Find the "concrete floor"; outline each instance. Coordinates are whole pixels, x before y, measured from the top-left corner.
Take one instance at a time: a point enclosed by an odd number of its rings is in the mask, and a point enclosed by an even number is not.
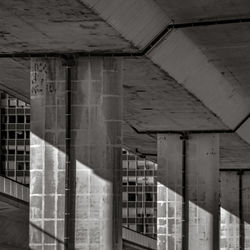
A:
[[[16,207],[11,201],[7,203],[6,197],[3,198],[0,194],[0,250],[6,250],[4,249],[12,250],[16,250],[29,249],[28,245],[29,233],[28,235],[29,227],[29,211],[28,207],[23,206]]]

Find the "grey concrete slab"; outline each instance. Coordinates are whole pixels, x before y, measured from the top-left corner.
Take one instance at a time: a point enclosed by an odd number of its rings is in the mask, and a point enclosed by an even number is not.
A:
[[[192,22],[203,20],[221,19],[226,18],[228,19],[238,17],[236,18],[245,17],[249,17],[250,11],[250,5],[248,0],[240,0],[242,1],[232,0],[227,1],[225,0],[220,0],[216,1],[212,0],[201,1],[193,0],[188,1],[176,0],[156,0],[157,3],[164,9],[166,13],[175,23],[179,23]]]

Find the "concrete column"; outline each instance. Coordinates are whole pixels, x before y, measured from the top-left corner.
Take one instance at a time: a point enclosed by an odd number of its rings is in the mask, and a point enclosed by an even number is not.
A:
[[[174,250],[181,249],[182,245],[182,173],[182,142],[180,139],[180,135],[174,135],[158,135],[157,151],[158,153],[157,189],[157,250]]]
[[[237,171],[224,171],[220,173],[221,183],[220,182],[221,197],[220,226],[220,247],[222,250],[229,249],[239,249],[239,241],[240,243],[239,237],[240,233],[239,204],[239,176]]]
[[[243,232],[241,243],[242,249],[250,249],[250,172],[248,171],[244,171],[244,173],[242,176],[242,219],[243,219],[242,224],[244,225],[242,225],[244,233]]]
[[[71,162],[70,166],[71,176],[71,188],[70,235],[70,242],[69,249],[89,249],[120,250],[122,245],[121,234],[121,146],[122,141],[121,130],[121,88],[121,61],[113,58],[77,58],[72,69],[71,136]],[[66,122],[65,109],[65,70],[62,60],[56,59],[33,59],[31,65],[31,172],[30,243],[31,249],[65,249],[64,243],[65,220],[65,126]]]
[[[213,134],[198,134],[196,135],[190,135],[187,146],[187,182],[189,206],[189,250],[215,250],[219,249],[219,135]]]
[[[62,61],[58,59],[31,59],[31,116],[30,157],[30,246],[31,250],[50,249],[64,249],[63,245],[64,239],[64,208],[65,190],[64,186],[65,166],[65,89],[65,71],[62,65]]]
[[[197,250],[210,250],[219,249],[219,143],[218,136],[213,134],[204,134],[190,135],[186,142],[186,147],[184,147],[180,135],[169,135],[158,135],[158,221],[158,249],[163,250],[167,249],[170,250],[184,249]],[[182,220],[184,212],[186,215],[186,226]],[[183,204],[183,199],[184,193],[187,204]]]

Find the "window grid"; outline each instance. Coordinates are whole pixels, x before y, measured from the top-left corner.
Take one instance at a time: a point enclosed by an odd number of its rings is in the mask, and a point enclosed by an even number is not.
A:
[[[20,183],[27,185],[29,184],[29,172],[30,156],[29,158],[30,150],[30,105],[4,92],[1,92],[1,158],[1,174]]]
[[[123,150],[123,214],[123,226],[127,227],[131,229],[144,234],[150,237],[156,238],[157,229],[156,224],[156,220],[157,218],[156,213],[157,209],[156,205],[157,185],[156,178],[157,164],[142,158],[126,150]]]

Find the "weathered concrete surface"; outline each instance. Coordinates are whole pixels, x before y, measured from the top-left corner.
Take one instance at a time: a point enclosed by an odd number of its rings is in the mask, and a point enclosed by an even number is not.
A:
[[[234,85],[224,77],[218,69],[210,62],[197,45],[182,31],[171,30],[168,35],[157,44],[147,55],[152,61],[165,71],[179,83],[181,84],[200,100],[229,127],[233,130],[249,113],[249,105],[240,88],[236,89]],[[112,14],[111,10],[114,10],[117,5],[113,4],[111,8],[107,7],[103,1],[97,1],[89,3],[91,8],[97,12],[105,20],[119,31],[124,37],[128,37],[130,41],[138,46],[138,42],[134,36],[129,36],[123,26],[123,22],[112,18],[117,14]],[[133,24],[127,22],[125,27],[130,26],[133,31],[134,27],[142,29],[144,24],[140,22],[140,18],[134,20]],[[151,8],[150,15],[157,15],[159,9],[155,8]],[[130,1],[128,6],[145,6],[139,1],[137,5],[131,1]],[[245,7],[249,6],[245,1],[241,6],[241,11],[245,5]],[[196,4],[199,10],[202,11],[202,4]],[[233,10],[228,4],[229,12]],[[234,12],[237,17],[240,12]],[[160,20],[162,15],[158,15]],[[214,36],[210,36],[212,40]],[[165,18],[167,19],[167,14]]]
[[[49,60],[43,59],[32,59],[31,64],[31,127],[30,150],[30,249],[38,249],[43,246],[46,249],[51,249],[51,246],[56,246],[63,249],[64,233],[64,225],[65,173],[65,85],[65,71],[62,65],[62,61],[58,59],[53,59]]]
[[[221,120],[205,107],[203,103],[199,101],[196,97],[189,93],[182,85],[177,83],[176,80],[163,71],[156,66],[147,58],[125,58],[124,61],[124,82],[123,80],[124,94],[124,120],[135,127],[140,131],[159,131],[176,130],[180,131],[187,130],[203,130],[226,129],[228,127],[224,125]]]
[[[30,66],[29,59],[5,58],[7,59],[1,59],[0,62],[0,89],[5,91],[16,97],[21,99],[28,103],[30,102],[30,91],[29,84]]]
[[[157,159],[158,166],[157,175],[157,249],[181,249],[182,245],[182,206],[183,202],[182,191],[182,142],[180,139],[180,135],[158,135],[158,139],[157,148],[158,152]]]
[[[238,135],[234,133],[235,134],[220,134],[220,168],[249,168],[250,159],[250,155],[249,153],[250,149],[250,145],[241,139]]]
[[[249,212],[250,184],[249,186],[250,175],[249,171],[245,171],[240,173],[236,171],[223,171],[220,173],[221,177],[221,234],[220,241],[222,250],[231,249],[240,249],[240,241],[241,243],[241,249],[249,249],[249,239],[250,219]],[[242,226],[240,230],[240,225]]]
[[[198,135],[191,135],[187,141],[186,152],[186,184],[185,191],[187,195],[186,197],[188,204],[185,208],[188,215],[187,221],[188,229],[185,233],[184,237],[188,237],[188,245],[189,249],[196,250],[202,249],[207,250],[217,249],[219,245],[219,173],[219,136],[214,134],[209,135],[202,134]],[[183,191],[182,187],[183,183],[183,147],[180,135],[164,135],[158,135],[158,191],[157,200],[158,216],[157,220],[158,226],[158,241],[157,243],[158,249],[181,249],[183,243],[182,236]]]
[[[121,249],[121,175],[120,171],[121,163],[121,146],[122,142],[121,125],[122,112],[121,95],[121,61],[113,58],[79,58],[72,69],[71,146],[71,171],[73,171],[71,182],[72,206],[70,225],[71,229],[70,241],[75,243],[69,247],[77,249],[95,248],[99,249],[116,250]],[[30,245],[33,250],[38,246],[42,246],[47,249],[52,246],[63,248],[64,235],[65,189],[65,102],[65,71],[62,60],[56,59],[33,59],[31,65],[31,111],[32,115],[31,124],[31,174],[30,219],[34,226],[31,225]],[[38,231],[35,227],[41,227],[42,231]]]
[[[197,97],[230,128],[233,129],[249,114],[249,106],[243,97],[206,58],[199,48],[180,30],[175,30],[162,41],[149,55],[150,58],[163,69],[179,83],[182,85]],[[169,61],[165,59],[169,57]]]
[[[72,84],[73,89],[72,96],[72,160],[73,164],[76,168],[76,192],[75,197],[76,201],[75,222],[75,248],[80,249],[93,248],[107,250],[121,250],[122,244],[122,237],[121,226],[122,221],[121,180],[121,156],[122,134],[121,130],[122,118],[122,99],[121,95],[122,87],[121,60],[112,58],[80,58],[76,61],[75,78]]]
[[[1,53],[24,52],[41,52],[48,51],[46,52],[85,51],[135,51],[136,49],[132,46],[130,42],[124,40],[120,34],[114,29],[103,21],[99,16],[95,14],[80,1],[74,0],[70,2],[66,0],[61,1],[55,0],[51,1],[45,0],[33,2],[34,1],[23,1],[19,0],[14,2],[5,0],[0,4],[0,33],[1,37],[0,48]]]
[[[199,101],[196,97],[192,95],[166,73],[151,63],[149,59],[145,58],[125,57],[123,65],[123,104],[123,120],[124,142],[125,146],[133,150],[137,147],[140,152],[156,154],[156,139],[146,135],[137,134],[130,126],[131,125],[140,131],[175,130],[205,130],[228,129],[219,118],[206,108],[204,104]],[[29,74],[21,68],[15,67],[8,69],[9,62],[7,65],[1,65],[6,72],[4,80],[5,85],[11,83],[13,88],[22,90],[23,95],[29,96]],[[26,66],[26,61],[20,61],[21,64]],[[19,75],[24,76],[24,79],[20,80]],[[13,76],[8,80],[9,75]],[[9,59],[8,62],[13,59]]]
[[[189,209],[189,249],[196,250],[211,250],[219,248],[219,134],[201,134],[199,135],[190,135],[187,144],[187,170],[187,182]]]
[[[221,201],[221,209],[220,214],[221,218],[220,229],[220,245],[222,250],[231,249],[239,249],[239,231],[240,233],[239,226],[239,175],[234,171],[230,172],[221,172],[220,175],[221,183],[220,181]]]
[[[243,97],[249,102],[249,97],[250,91],[248,83],[249,81],[250,75],[247,69],[250,61],[247,55],[250,51],[250,47],[248,43],[250,36],[248,32],[250,25],[249,23],[241,24],[232,24],[211,26],[196,28],[197,29],[191,28],[184,29],[184,33],[196,44],[198,44],[202,52],[207,58],[209,62],[211,62],[232,85],[235,89],[235,91],[240,92]]]
[[[239,127],[236,132],[240,137],[244,139],[244,141],[248,142],[249,144],[250,140],[250,118],[249,118],[242,124],[243,125]]]
[[[188,50],[185,45],[189,44],[196,53],[194,62],[199,66],[198,72],[190,70],[190,58],[185,58],[184,54],[174,53],[163,58],[163,65],[171,64],[177,75],[175,80],[169,70],[166,74],[155,66],[152,61],[144,58],[126,58],[124,68],[125,111],[124,140],[125,145],[134,150],[143,142],[146,146],[139,146],[140,151],[156,154],[156,140],[146,135],[138,135],[126,124],[132,124],[139,130],[151,130],[168,129],[172,130],[195,129],[226,129],[235,126],[248,111],[247,83],[244,89],[236,87],[236,83],[232,81],[236,67],[233,68],[232,74],[219,75],[222,71],[215,62],[229,63],[238,62],[242,58],[241,64],[245,69],[238,72],[247,79],[247,57],[242,57],[247,46],[247,37],[243,36],[245,25],[239,36],[235,29],[227,28],[227,32],[218,32],[211,27],[209,28],[196,30],[188,29],[184,30],[182,42],[178,43],[182,51]],[[36,51],[44,52],[59,51],[69,52],[81,50],[92,51],[100,50],[104,52],[119,51],[135,51],[131,43],[140,48],[144,46],[169,23],[168,13],[174,13],[179,20],[186,14],[190,16],[195,10],[198,14],[204,12],[203,5],[211,11],[214,7],[213,2],[203,3],[192,2],[191,6],[183,3],[180,9],[176,10],[176,4],[169,1],[164,2],[170,11],[165,13],[166,9],[152,1],[87,1],[73,1],[69,4],[64,2],[55,0],[48,2],[44,0],[32,4],[28,1],[19,1],[14,4],[9,1],[1,2],[3,39],[1,51],[19,52]],[[20,61],[2,60],[2,72],[0,77],[4,89],[10,88],[20,92],[25,97],[29,96],[28,75],[26,69],[20,66]],[[229,3],[220,2],[226,13],[233,17],[243,16],[248,4],[244,0],[233,9]],[[218,46],[222,48],[226,39],[228,49],[223,55],[227,54],[230,60],[224,59],[215,50],[215,57],[209,57],[208,48],[213,49]],[[192,83],[192,88],[187,87],[191,93],[186,92],[180,83],[186,88],[187,83]],[[242,50],[239,54],[235,53],[230,54],[235,45],[234,51]],[[177,81],[184,76],[189,77],[182,82]],[[162,55],[169,52],[168,50],[158,51]],[[197,58],[203,58],[202,65]],[[165,41],[160,41],[164,48]],[[175,62],[183,67],[176,67]],[[200,92],[200,85],[205,91]],[[207,16],[215,14],[206,12]],[[175,36],[170,34],[172,41]],[[230,39],[226,36],[230,32]],[[236,36],[241,38],[233,40]],[[235,0],[230,2],[235,5]],[[158,63],[158,67],[164,67]],[[182,65],[186,62],[188,66]],[[205,67],[211,69],[206,71]],[[225,123],[221,123],[221,118]],[[206,58],[210,59],[208,63]],[[243,138],[246,137],[240,133]],[[83,23],[83,27],[79,28]]]
[[[244,227],[243,225],[244,231],[244,237],[245,237],[244,241],[244,245],[245,249],[246,249],[250,248],[250,173],[248,172],[244,172],[244,174],[242,177],[242,193],[243,203],[242,205],[243,209]]]
[[[12,250],[23,249],[28,250],[29,226],[29,211],[28,206],[15,206],[11,203],[7,202],[6,198],[2,201],[1,193],[0,196],[0,233],[1,231],[0,238],[0,250]]]
[[[187,2],[183,2],[182,0],[177,0],[173,1],[169,0],[155,0],[159,5],[164,10],[168,17],[176,23],[197,22],[203,20],[209,20],[228,19],[236,17],[238,18],[249,17],[250,12],[249,9],[250,5],[248,0],[244,0],[240,1],[234,0],[225,1],[221,0],[217,1],[209,0],[205,1],[201,1],[191,0]]]
[[[149,60],[142,58],[129,58],[124,65],[124,77],[125,103],[126,109],[124,119],[125,137],[124,144],[134,149],[140,144],[145,144],[138,149],[143,152],[156,154],[156,135],[149,135],[137,134],[128,124],[134,125],[139,131],[164,129],[175,130],[198,129],[221,129],[234,128],[249,112],[249,41],[248,24],[238,24],[225,26],[212,26],[204,28],[191,28],[184,31],[174,31],[166,37],[148,54]],[[149,43],[170,21],[177,22],[197,21],[204,19],[238,18],[249,16],[249,2],[244,0],[239,3],[234,0],[217,2],[211,1],[181,3],[177,1],[124,1],[100,0],[90,1],[40,1],[11,1],[3,0],[1,4],[0,47],[1,53],[14,52],[50,52],[97,51],[108,52],[121,51],[137,51]],[[248,167],[250,162],[249,153],[249,146],[241,140],[249,142],[248,121],[238,132],[242,139],[236,134],[223,135],[220,144],[221,162],[223,167],[243,166]],[[12,88],[28,97],[28,73],[24,76],[18,72],[27,71],[16,61],[3,60],[0,78],[6,89]],[[43,130],[48,132],[47,136],[41,135],[42,140],[46,139],[48,143],[59,138],[63,139],[63,133],[54,135],[55,130],[64,129],[59,122],[57,127],[50,128],[51,124]],[[36,114],[39,120],[37,127],[43,121],[47,112],[53,115],[56,108],[53,103],[40,117]],[[57,154],[58,146],[57,141],[55,150],[48,146],[47,153]],[[50,159],[57,161],[61,157],[53,155]],[[41,177],[41,180],[48,180],[50,175]],[[151,61],[156,62],[157,68]],[[46,148],[45,142],[42,147]],[[163,69],[164,73],[159,68]]]
[[[164,12],[154,1],[134,0],[129,0],[125,1],[121,0],[106,0],[108,1],[98,0],[93,1],[91,0],[80,0],[81,2],[86,4],[93,10],[99,14],[102,18],[119,32],[126,39],[134,44],[138,48],[142,50],[148,43],[164,29],[166,25],[170,23],[171,21]]]
[[[215,10],[214,2],[200,3],[194,1],[190,4],[182,4],[181,8],[176,9],[177,4],[167,1],[163,3],[159,0],[157,3],[153,1],[98,1],[73,1],[69,4],[65,2],[53,0],[49,2],[45,0],[34,3],[30,1],[18,1],[14,4],[9,1],[3,1],[1,5],[2,15],[2,44],[1,51],[17,52],[38,51],[42,52],[61,51],[67,52],[78,51],[94,51],[99,50],[104,52],[121,51],[135,51],[131,43],[141,49],[149,42],[170,22],[178,20],[186,20],[194,14],[194,18],[218,18],[215,13],[224,17],[243,17],[248,14],[249,3],[243,1],[235,8],[231,7],[236,3],[232,0],[228,3],[222,2],[218,4],[223,7],[223,13],[216,8],[218,12],[209,13]],[[224,62],[233,62],[237,59],[243,58],[241,66],[247,66],[247,57],[241,57],[247,49],[247,36],[242,37],[242,32],[238,33],[231,28],[227,28],[228,32],[217,32],[213,27],[208,28],[212,32],[202,32],[206,29],[194,30],[192,35],[192,29],[185,30],[185,32],[174,32],[167,37],[180,49],[177,53],[166,45],[167,41],[161,41],[162,52],[157,46],[148,56],[157,62],[158,66],[165,69],[169,75],[173,77],[206,105],[210,114],[210,110],[225,122],[226,127],[234,128],[248,112],[248,104],[242,94],[246,92],[240,88],[235,88],[235,82],[230,81],[234,78],[235,66],[230,77],[226,78],[228,74],[220,75],[221,70],[214,67],[214,59]],[[175,97],[176,113],[184,117],[190,117],[183,125],[186,129],[195,125],[203,116],[202,128],[206,128],[204,121],[207,120],[207,124],[215,125],[213,118],[211,123],[211,116],[194,109],[195,120],[190,112],[185,116],[185,111],[176,105],[182,102],[183,98]],[[179,127],[179,119],[169,111],[165,115],[160,117],[157,110],[145,115],[149,109],[154,107],[145,107],[142,113],[147,123],[158,120],[162,120],[172,129],[173,125]],[[206,53],[208,48],[222,44],[226,41],[228,50],[223,55],[229,55],[230,61],[223,57],[211,57]],[[243,50],[238,54],[232,53],[231,48],[234,46]],[[169,107],[169,103],[162,102],[156,106],[162,105],[161,111]],[[159,125],[153,123],[147,127],[160,129]],[[163,90],[161,94],[157,99],[167,99]],[[241,71],[243,78],[247,79],[247,70]],[[157,53],[164,57],[160,62],[156,57]],[[176,34],[181,34],[181,42],[176,40]],[[168,83],[165,76],[161,76],[162,82]],[[11,81],[7,81],[2,83],[8,86]],[[178,84],[174,82],[173,87],[179,88]],[[232,34],[228,40],[227,33]],[[152,88],[146,92],[150,95]],[[233,40],[235,36],[241,38]],[[195,66],[198,70],[192,70]],[[154,86],[154,80],[150,83]],[[26,97],[28,92],[24,91]],[[144,121],[135,122],[138,124]],[[221,125],[215,128],[220,129]],[[187,37],[191,35],[191,40]],[[218,41],[217,44],[212,41]],[[213,39],[216,34],[217,38]]]

